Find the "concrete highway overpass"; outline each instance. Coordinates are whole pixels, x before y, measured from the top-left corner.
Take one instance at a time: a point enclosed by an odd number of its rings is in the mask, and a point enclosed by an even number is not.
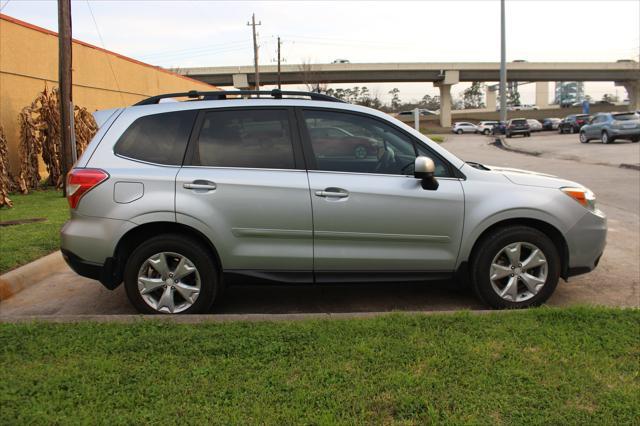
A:
[[[449,62],[445,63],[358,63],[336,64],[289,64],[281,66],[281,84],[328,83],[410,82],[432,82],[440,89],[441,107],[441,125],[445,127],[451,126],[451,86],[457,83],[476,81],[491,82],[498,81],[500,64],[496,62],[474,63]],[[548,106],[548,81],[613,81],[627,90],[632,108],[640,109],[640,63],[632,61],[620,62],[573,62],[569,63],[533,62],[511,62],[507,64],[507,79],[513,81],[536,82],[536,104],[542,108]],[[186,76],[217,86],[233,86],[239,88],[247,88],[255,85],[253,66],[233,66],[231,67],[209,67],[185,68],[173,70]],[[273,85],[278,82],[277,65],[260,66],[260,84]],[[495,109],[496,101],[496,91],[489,89],[487,93],[487,109]]]

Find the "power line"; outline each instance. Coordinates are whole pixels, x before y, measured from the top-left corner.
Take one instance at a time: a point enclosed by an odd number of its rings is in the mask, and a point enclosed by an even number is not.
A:
[[[3,9],[4,10],[6,6],[10,3],[11,0],[7,0],[3,6],[0,6],[0,11],[1,13]]]
[[[114,81],[118,90],[119,95],[123,104],[125,103],[119,83],[113,67],[111,62],[110,53],[104,52],[108,64],[114,79]],[[85,0],[87,5],[95,27],[97,33],[101,44],[102,48],[106,50],[105,44],[100,31],[96,20],[90,4],[89,0]]]

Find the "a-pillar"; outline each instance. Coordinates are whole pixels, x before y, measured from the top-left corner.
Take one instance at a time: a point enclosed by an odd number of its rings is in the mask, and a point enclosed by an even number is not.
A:
[[[486,91],[486,110],[489,111],[496,111],[497,101],[497,90],[496,86],[486,86],[485,93]]]
[[[535,103],[540,109],[549,108],[549,82],[545,81],[535,82]]]
[[[451,127],[451,111],[452,107],[451,86],[459,82],[459,71],[454,71],[448,70],[444,72],[443,79],[434,83],[434,86],[439,88],[440,94],[440,127]]]

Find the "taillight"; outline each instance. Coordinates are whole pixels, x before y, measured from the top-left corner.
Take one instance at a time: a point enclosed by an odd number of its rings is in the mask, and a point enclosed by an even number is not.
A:
[[[72,169],[67,176],[67,183],[66,187],[67,197],[69,204],[72,209],[76,208],[82,196],[104,181],[108,179],[109,175],[105,171],[98,169]]]

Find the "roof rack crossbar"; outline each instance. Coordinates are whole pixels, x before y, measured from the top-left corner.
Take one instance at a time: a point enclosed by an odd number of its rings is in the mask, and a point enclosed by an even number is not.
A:
[[[163,99],[182,97],[187,97],[191,99],[210,100],[226,100],[231,99],[227,96],[256,96],[258,99],[261,95],[270,97],[274,99],[284,99],[283,96],[308,97],[312,100],[335,102],[345,102],[341,100],[321,93],[298,91],[285,91],[274,89],[270,91],[247,90],[227,91],[200,91],[192,90],[187,92],[171,93],[153,96],[138,102],[133,105],[135,106],[157,104]]]

